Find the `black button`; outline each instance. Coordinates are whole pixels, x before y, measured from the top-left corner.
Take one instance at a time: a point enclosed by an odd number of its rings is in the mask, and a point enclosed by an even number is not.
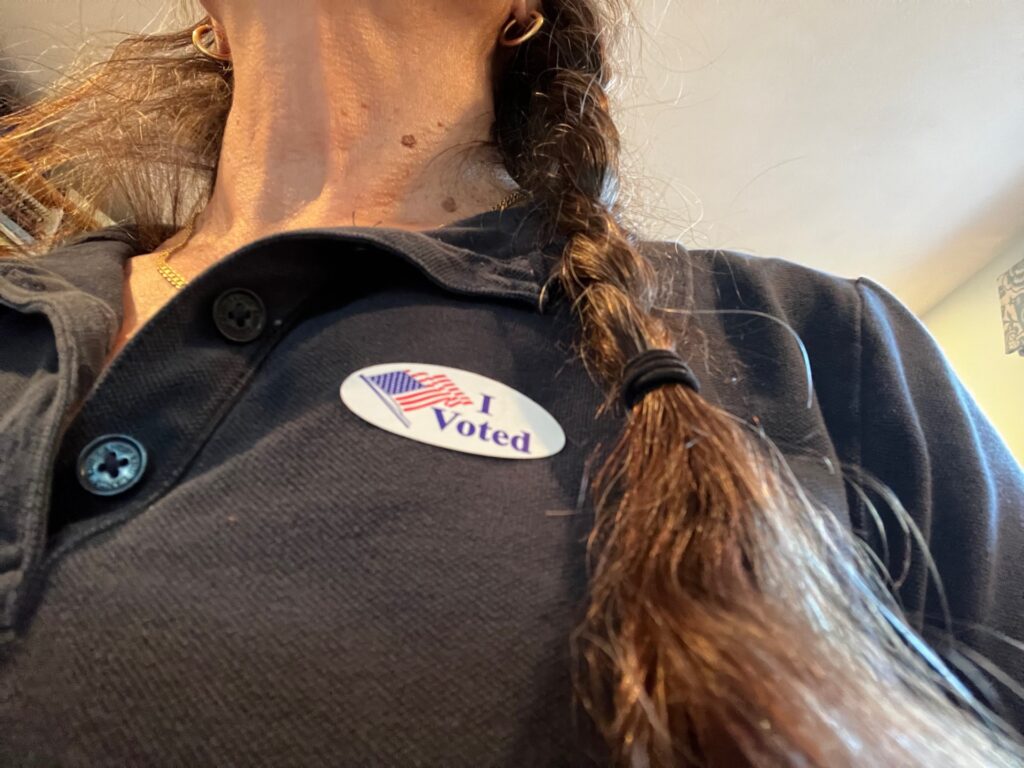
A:
[[[94,440],[81,451],[78,462],[78,476],[81,484],[88,492],[101,496],[112,496],[124,492],[139,482],[145,470],[147,462],[147,453],[138,441],[126,435],[104,435]]]
[[[214,302],[213,311],[214,320],[219,332],[230,341],[244,343],[253,341],[262,334],[266,321],[266,311],[263,303],[258,295],[248,289],[234,288],[222,293]]]

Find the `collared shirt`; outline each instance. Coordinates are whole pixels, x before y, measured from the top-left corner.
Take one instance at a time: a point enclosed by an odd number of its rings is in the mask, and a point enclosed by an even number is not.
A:
[[[277,234],[236,250],[197,277],[138,332],[102,376],[97,374],[122,321],[125,261],[138,251],[130,234],[112,228],[82,237],[39,258],[0,261],[0,765],[579,765],[571,706],[569,638],[586,596],[586,535],[594,522],[585,495],[588,456],[615,437],[623,422],[622,409],[598,413],[604,396],[573,353],[575,327],[567,307],[541,290],[560,243],[541,244],[527,206],[472,217],[432,232],[342,227]],[[896,592],[909,618],[950,660],[985,657],[1024,684],[1023,656],[1002,638],[1024,639],[1024,473],[918,320],[884,288],[867,279],[846,279],[773,258],[645,241],[691,325],[681,349],[701,381],[703,398],[747,421],[774,441],[805,488],[854,530],[900,580]],[[562,426],[566,447],[546,459],[515,461],[448,450],[376,428],[342,404],[338,386],[356,370],[400,360],[467,370],[502,383],[535,401]],[[83,449],[110,435],[126,436],[146,452],[146,470],[124,491],[97,496],[79,480]],[[903,531],[866,475],[891,488],[931,548],[953,619],[952,635],[944,634],[941,602],[920,547]],[[970,678],[971,688],[1019,728],[1024,707],[987,673]],[[249,296],[245,317],[225,315],[224,296]]]

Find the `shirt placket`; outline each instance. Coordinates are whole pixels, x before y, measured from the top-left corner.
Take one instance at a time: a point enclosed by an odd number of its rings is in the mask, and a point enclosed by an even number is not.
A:
[[[25,521],[21,575],[9,603],[15,617],[42,585],[47,568],[65,552],[97,534],[136,515],[173,486],[253,376],[261,362],[323,286],[315,277],[318,253],[308,247],[291,255],[283,249],[258,248],[204,273],[169,303],[136,335],[101,377],[57,442],[44,451],[32,474],[51,491],[38,494],[42,502],[23,510],[33,518]],[[57,345],[62,367],[79,352],[71,344]],[[67,401],[56,404],[58,410],[69,406]],[[56,537],[47,535],[60,525]]]
[[[50,504],[42,503],[32,510],[22,567],[27,576],[14,596],[19,604],[44,581],[46,570],[69,550],[140,513],[174,486],[237,400],[263,360],[323,291],[356,296],[367,283],[359,266],[374,260],[385,269],[388,256],[410,264],[436,285],[455,293],[513,300],[536,306],[537,284],[507,274],[504,262],[468,264],[465,253],[416,233],[352,230],[343,234],[335,230],[286,233],[249,245],[193,280],[133,338],[99,380],[63,434],[52,465],[43,460],[34,475],[50,483]],[[49,514],[52,525],[48,540],[45,516]]]

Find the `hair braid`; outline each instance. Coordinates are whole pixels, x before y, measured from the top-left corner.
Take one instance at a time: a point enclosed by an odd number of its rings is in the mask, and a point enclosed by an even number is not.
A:
[[[605,739],[615,764],[632,766],[709,765],[950,765],[1011,765],[1020,758],[1005,731],[981,725],[976,715],[949,700],[963,695],[953,678],[936,673],[906,642],[911,635],[890,595],[853,538],[829,511],[814,506],[771,448],[755,441],[744,424],[681,384],[650,392],[626,417],[624,430],[591,484],[597,520],[589,539],[590,601],[574,638],[576,694]],[[551,277],[572,308],[579,325],[579,354],[608,394],[605,408],[616,402],[624,365],[635,353],[650,347],[672,348],[678,337],[656,310],[655,269],[644,257],[617,211],[619,136],[609,111],[609,75],[602,36],[608,28],[592,1],[554,0],[545,4],[549,22],[544,35],[524,46],[498,82],[496,140],[513,175],[548,212],[551,228],[568,240]]]

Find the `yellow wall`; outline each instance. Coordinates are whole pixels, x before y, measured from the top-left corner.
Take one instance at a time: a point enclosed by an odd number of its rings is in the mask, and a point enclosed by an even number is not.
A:
[[[938,341],[961,379],[1002,435],[1019,461],[1024,462],[1024,356],[1005,354],[1005,350],[996,278],[1024,257],[1024,238],[1021,238],[956,290],[922,316],[923,321]]]

